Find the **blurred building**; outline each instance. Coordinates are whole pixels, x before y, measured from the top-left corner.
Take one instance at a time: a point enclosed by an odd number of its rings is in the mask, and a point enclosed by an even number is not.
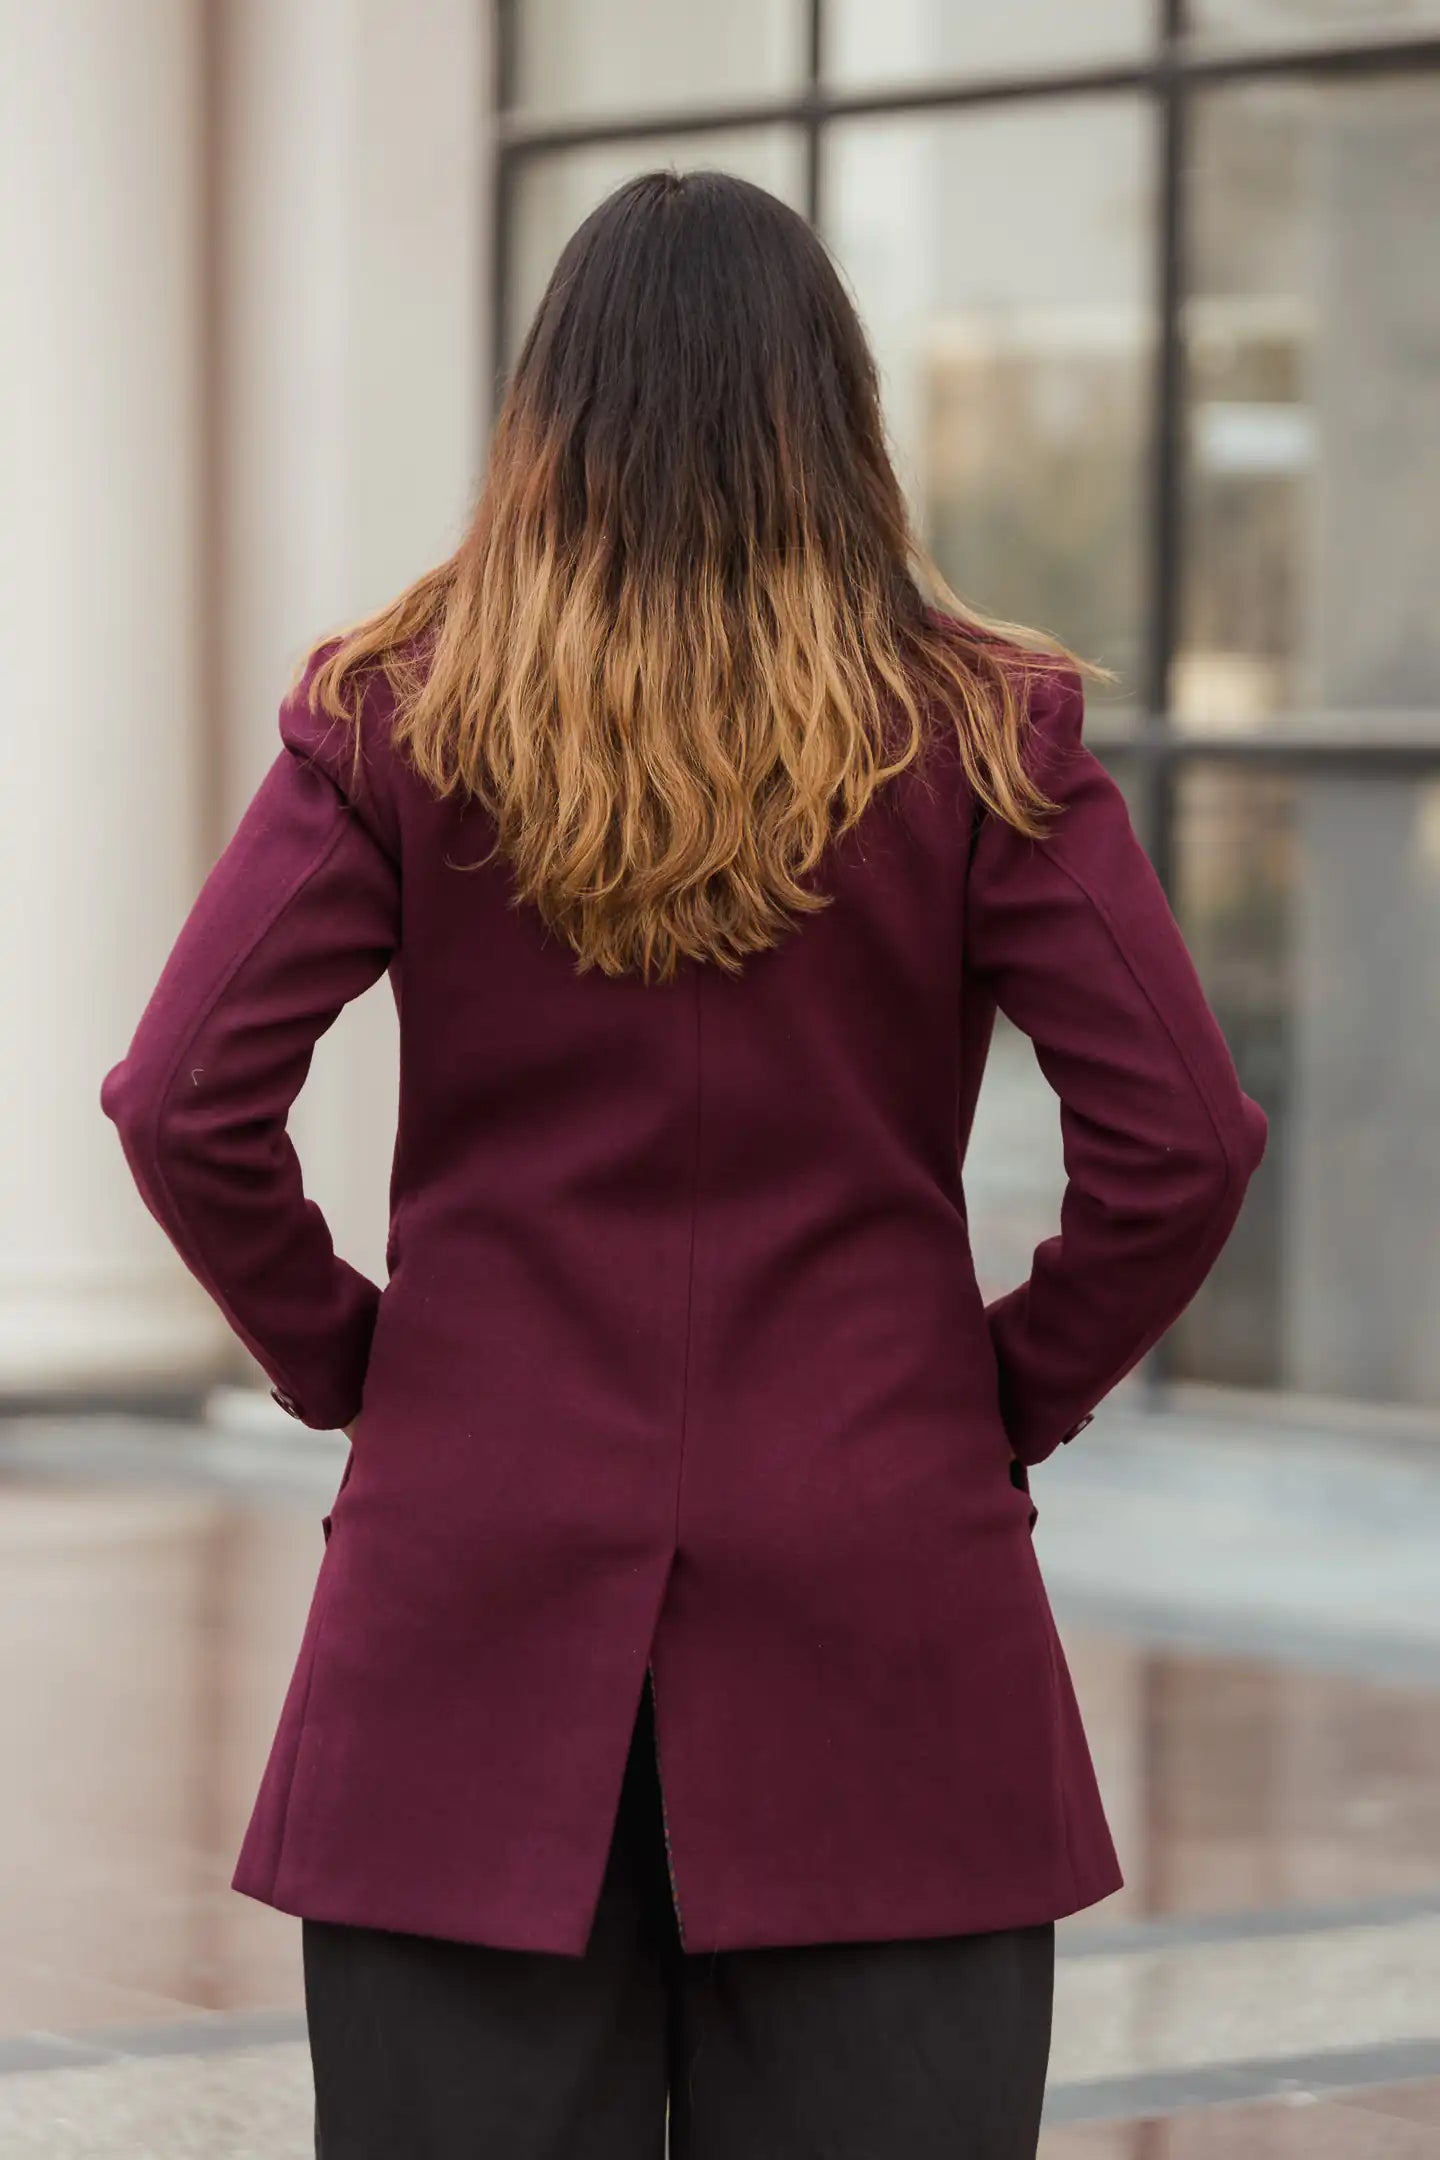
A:
[[[72,0],[61,10],[17,3],[4,14],[7,201],[18,279],[5,424],[18,513],[6,536],[13,806],[7,817],[6,1249],[0,1317],[0,1389],[13,1394],[203,1384],[246,1366],[135,1202],[95,1100],[197,884],[272,752],[277,698],[304,647],[450,550],[472,505],[494,384],[574,223],[626,174],[657,164],[726,166],[770,187],[815,219],[850,278],[882,366],[892,430],[923,534],[959,591],[985,610],[1050,626],[1117,674],[1091,696],[1090,733],[1128,793],[1273,1141],[1237,1237],[1161,1361],[1169,1382],[1436,1410],[1440,1391],[1440,259],[1440,0],[733,0],[723,9],[639,0]],[[303,1156],[344,1249],[378,1270],[393,1102],[393,1018],[382,990],[326,1038],[296,1121]],[[969,1174],[978,1256],[999,1288],[1053,1225],[1061,1173],[1052,1101],[1023,1042],[999,1041]]]

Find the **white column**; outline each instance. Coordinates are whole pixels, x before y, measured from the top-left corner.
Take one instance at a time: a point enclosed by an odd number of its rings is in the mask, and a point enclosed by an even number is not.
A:
[[[0,816],[3,1021],[0,1034],[0,1393],[183,1375],[213,1364],[224,1331],[139,1207],[97,1093],[104,1070],[119,1057],[197,882],[206,707],[199,672],[200,451],[199,306],[200,11],[188,0],[0,1],[0,281],[7,325],[0,346],[0,648],[5,656]]]
[[[223,372],[220,413],[225,581],[221,617],[228,816],[232,822],[277,748],[277,704],[294,662],[323,634],[389,598],[458,542],[472,504],[488,417],[486,9],[465,0],[228,0],[222,34]],[[321,1044],[293,1123],[309,1189],[325,1208],[343,1253],[382,1281],[387,1186],[396,1102],[396,1034],[389,989],[383,983],[345,1014]]]

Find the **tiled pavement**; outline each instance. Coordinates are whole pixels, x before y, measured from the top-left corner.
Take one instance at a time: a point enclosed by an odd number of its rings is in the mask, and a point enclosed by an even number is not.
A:
[[[1036,1476],[1039,1551],[1064,1632],[1129,1880],[1120,1896],[1063,1927],[1045,2160],[1440,2160],[1440,1604],[1432,1586],[1440,1506],[1440,1448],[1111,1414]],[[0,1789],[0,2154],[7,2160],[286,2160],[312,2152],[295,1924],[224,1887],[319,1558],[318,1516],[332,1493],[344,1449],[316,1436],[217,1433],[99,1419],[0,1427],[0,1686],[6,1706],[6,1773]]]

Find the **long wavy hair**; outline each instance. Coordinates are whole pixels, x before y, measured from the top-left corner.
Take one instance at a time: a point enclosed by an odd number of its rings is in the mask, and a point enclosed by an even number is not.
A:
[[[1052,639],[967,611],[917,544],[886,446],[875,365],[853,306],[827,252],[803,219],[763,190],[723,173],[654,171],[625,183],[584,220],[562,252],[507,383],[474,516],[457,550],[380,611],[347,628],[313,677],[312,703],[357,722],[365,673],[383,668],[395,693],[394,743],[437,794],[473,797],[489,812],[517,903],[532,903],[588,969],[665,981],[684,958],[733,971],[827,899],[819,873],[827,844],[861,817],[879,789],[917,760],[937,725],[952,731],[978,801],[1024,833],[1040,834],[1051,809],[1021,757],[1026,709],[1036,671],[1084,664]]]

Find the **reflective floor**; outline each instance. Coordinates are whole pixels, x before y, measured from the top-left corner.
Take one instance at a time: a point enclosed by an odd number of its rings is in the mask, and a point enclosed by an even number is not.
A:
[[[1063,1927],[1044,2160],[1379,2160],[1440,2153],[1440,1612],[1432,1583],[1440,1522],[1440,1446],[1111,1414],[1036,1475],[1037,1546],[1058,1612],[1127,1878],[1124,1892]],[[0,1790],[0,2154],[280,2160],[312,2151],[296,1923],[231,1892],[227,1883],[298,1640],[344,1445],[254,1413],[231,1431],[119,1420],[15,1421],[0,1427],[0,1686],[5,1706],[5,1773]]]

